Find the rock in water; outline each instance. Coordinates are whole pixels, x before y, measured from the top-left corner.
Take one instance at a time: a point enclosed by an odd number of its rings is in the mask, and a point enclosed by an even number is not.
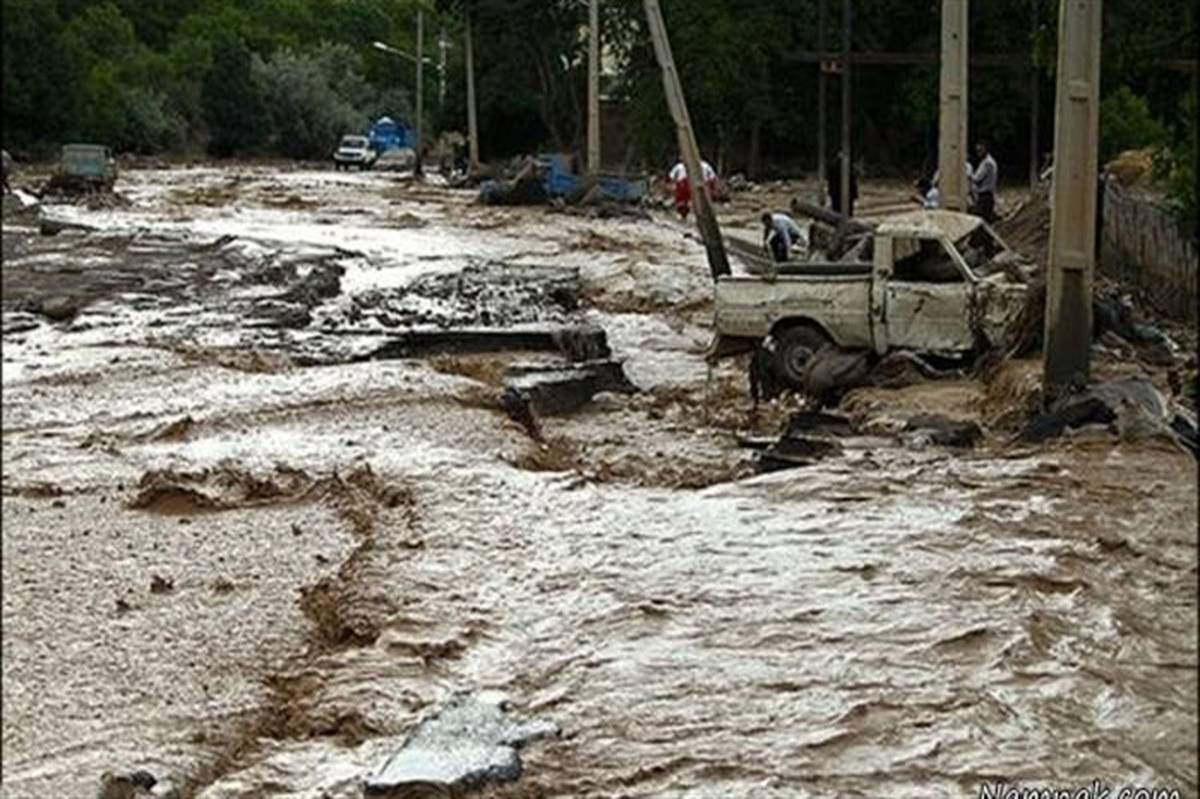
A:
[[[59,296],[46,299],[41,302],[38,309],[43,316],[54,321],[68,321],[72,319],[78,314],[80,307],[78,301],[68,296]]]
[[[101,777],[101,785],[98,795],[98,799],[137,799],[154,796],[151,792],[157,784],[157,779],[145,769],[115,774],[107,772]]]
[[[548,721],[521,722],[510,717],[508,703],[496,695],[465,695],[457,697],[435,714],[419,724],[399,750],[386,761],[378,771],[365,781],[365,795],[369,797],[408,796],[423,791],[436,795],[452,795],[487,784],[515,781],[521,775],[522,767],[519,751],[527,742],[559,733],[558,725]]]

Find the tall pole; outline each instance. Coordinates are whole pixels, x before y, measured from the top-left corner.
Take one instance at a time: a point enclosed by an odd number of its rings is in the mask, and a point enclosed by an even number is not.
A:
[[[851,164],[852,160],[851,147],[851,67],[850,60],[852,24],[852,0],[843,0],[843,21],[842,94],[841,147],[840,182],[842,208],[838,209],[847,219],[850,215],[851,199]]]
[[[424,63],[423,52],[423,12],[418,7],[417,16],[416,69],[416,106],[415,151],[414,174],[417,178],[423,176],[423,67]]]
[[[1030,90],[1029,171],[1029,186],[1032,191],[1037,185],[1040,162],[1039,155],[1040,96],[1039,59],[1039,49],[1040,45],[1038,8],[1039,0],[1031,0],[1031,50]]]
[[[479,141],[477,124],[475,86],[471,16],[470,5],[466,4],[464,23],[465,31],[465,57],[468,129],[470,170],[475,171],[479,165]]]
[[[939,121],[939,189],[944,209],[966,212],[968,191],[964,166],[967,159],[969,62],[968,57],[968,0],[943,0],[941,12],[941,55]]]
[[[438,69],[439,77],[439,112],[444,109],[445,98],[447,85],[446,79],[447,59],[447,51],[449,48],[449,43],[446,38],[444,28],[439,33],[438,41],[439,55]]]
[[[827,157],[827,85],[826,64],[822,61],[818,75],[817,174],[816,203],[824,207],[826,196]],[[826,45],[826,22],[828,6],[828,0],[819,0],[818,21],[818,50],[824,53]]]
[[[1045,399],[1049,402],[1076,387],[1086,385],[1089,375],[1092,316],[1091,308],[1098,170],[1099,87],[1102,0],[1061,0],[1059,32],[1050,248],[1047,279],[1043,386]]]
[[[593,176],[601,170],[599,74],[599,0],[590,0],[589,19],[588,99],[587,158],[587,172]]]
[[[704,242],[711,272],[714,282],[721,276],[730,274],[730,268],[717,222],[703,177],[701,162],[682,89],[671,51],[668,37],[658,0],[644,0],[649,30],[662,74],[666,99],[676,126],[678,141],[692,191],[697,223]]]

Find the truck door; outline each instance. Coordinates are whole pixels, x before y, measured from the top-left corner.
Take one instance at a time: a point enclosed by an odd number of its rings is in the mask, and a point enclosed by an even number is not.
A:
[[[891,272],[883,289],[886,338],[889,347],[934,352],[961,352],[969,350],[975,345],[971,325],[971,299],[973,290],[964,267],[944,240],[936,238],[896,237],[891,239]]]

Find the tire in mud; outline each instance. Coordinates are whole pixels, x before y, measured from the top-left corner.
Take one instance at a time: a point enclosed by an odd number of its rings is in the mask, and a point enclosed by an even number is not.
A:
[[[789,388],[796,391],[803,390],[805,367],[814,354],[830,340],[820,329],[810,325],[799,325],[771,334],[774,341],[774,350],[771,362],[772,370],[779,381]]]

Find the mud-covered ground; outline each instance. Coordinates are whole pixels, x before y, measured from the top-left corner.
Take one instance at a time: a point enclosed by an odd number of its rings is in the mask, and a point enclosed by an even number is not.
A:
[[[525,751],[525,776],[487,796],[975,797],[985,781],[1081,787],[1095,781],[1197,792],[1197,501],[1195,459],[1162,439],[1123,440],[1091,430],[1039,447],[1014,443],[1011,425],[1036,387],[1037,362],[1009,362],[991,376],[854,392],[843,404],[864,426],[836,455],[811,466],[758,475],[740,437],[777,433],[796,400],[752,409],[742,361],[706,368],[712,288],[695,232],[660,214],[653,222],[472,205],[472,195],[382,175],[242,167],[128,171],[117,186],[126,201],[46,208],[63,232],[40,236],[34,215],[5,217],[3,240],[3,797],[93,796],[103,773],[139,766],[173,779],[186,797],[351,797],[421,718],[455,693],[499,689],[522,715],[554,719],[563,733]],[[638,394],[602,393],[580,413],[542,417],[535,432],[506,415],[499,400],[506,367],[562,360],[548,351],[382,357],[397,331],[448,324],[467,327],[587,324],[602,327]],[[903,414],[924,410],[982,422],[988,436],[974,451],[948,450],[896,432]],[[770,190],[724,208],[727,225],[750,229]],[[1162,370],[1098,355],[1103,375]]]

